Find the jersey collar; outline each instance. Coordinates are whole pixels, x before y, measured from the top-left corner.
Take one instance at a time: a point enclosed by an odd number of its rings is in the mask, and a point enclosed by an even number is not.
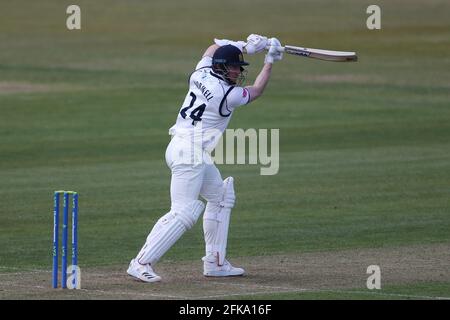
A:
[[[215,77],[223,81],[227,82],[224,78],[219,75],[218,75],[214,73],[212,72],[214,71],[210,71],[210,74]]]

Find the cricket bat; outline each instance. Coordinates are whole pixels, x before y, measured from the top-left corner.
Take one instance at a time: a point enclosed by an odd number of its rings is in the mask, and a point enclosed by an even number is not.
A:
[[[297,55],[305,57],[323,60],[327,61],[342,62],[353,62],[357,61],[357,56],[355,52],[336,51],[310,48],[298,47],[289,45],[285,45],[285,46],[278,47],[280,51],[288,54]]]

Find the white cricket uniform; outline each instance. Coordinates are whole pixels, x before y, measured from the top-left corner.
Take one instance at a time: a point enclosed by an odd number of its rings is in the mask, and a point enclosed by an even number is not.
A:
[[[172,210],[176,210],[192,200],[197,200],[200,195],[209,202],[218,202],[223,193],[222,186],[223,182],[219,170],[210,160],[210,153],[214,148],[229,122],[232,114],[236,107],[249,103],[250,99],[248,90],[242,87],[229,85],[220,75],[214,73],[211,68],[212,62],[212,57],[203,57],[197,65],[195,70],[189,78],[189,90],[180,110],[175,124],[168,131],[173,137],[166,150],[166,161],[172,173],[171,188],[171,200]],[[186,153],[190,159],[196,160],[186,162],[180,158],[186,159]],[[197,161],[199,157],[205,159],[210,161]]]
[[[170,192],[171,196],[171,210],[159,219],[148,236],[146,242],[136,257],[137,263],[144,265],[156,263],[179,238],[196,223],[204,208],[203,219],[203,227],[205,240],[204,275],[213,276],[241,275],[245,270],[238,268],[234,268],[225,260],[228,228],[231,210],[234,205],[235,196],[233,186],[233,179],[229,177],[223,181],[219,171],[211,160],[209,153],[214,147],[219,137],[216,134],[215,139],[210,139],[209,132],[213,131],[220,136],[226,128],[235,108],[250,101],[249,93],[245,88],[231,86],[219,75],[213,73],[211,67],[212,61],[211,57],[204,57],[197,65],[196,69],[189,78],[189,91],[181,108],[175,125],[168,132],[173,136],[166,150],[166,161],[172,173]],[[148,270],[142,274],[133,269],[135,259],[133,259],[128,273],[150,282],[154,280]],[[207,200],[206,208],[198,199],[200,195]],[[208,135],[206,139],[201,139],[204,134]]]

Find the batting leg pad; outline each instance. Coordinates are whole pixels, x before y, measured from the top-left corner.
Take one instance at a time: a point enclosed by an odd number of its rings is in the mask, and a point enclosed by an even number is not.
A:
[[[212,202],[207,203],[205,212],[203,218],[203,225],[206,248],[206,254],[207,256],[212,254],[218,257],[218,262],[219,266],[223,265],[225,260],[229,225],[231,213],[231,210],[235,203],[235,194],[233,181],[233,177],[228,177],[223,182],[223,193],[222,200],[216,203]]]
[[[148,236],[145,244],[138,254],[136,258],[140,264],[154,264],[170,249],[181,236],[195,224],[205,207],[202,201],[196,200],[190,203],[178,211],[171,211],[159,219]]]

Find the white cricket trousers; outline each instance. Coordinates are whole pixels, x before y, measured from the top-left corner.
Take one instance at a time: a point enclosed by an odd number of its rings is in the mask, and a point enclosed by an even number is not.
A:
[[[194,200],[198,200],[199,196],[203,197],[207,202],[221,202],[223,194],[223,183],[221,175],[219,171],[212,161],[210,155],[205,151],[200,148],[196,148],[191,145],[189,140],[174,136],[168,146],[165,153],[166,162],[171,171],[172,176],[170,189],[171,203],[171,210],[176,211],[181,209]]]

